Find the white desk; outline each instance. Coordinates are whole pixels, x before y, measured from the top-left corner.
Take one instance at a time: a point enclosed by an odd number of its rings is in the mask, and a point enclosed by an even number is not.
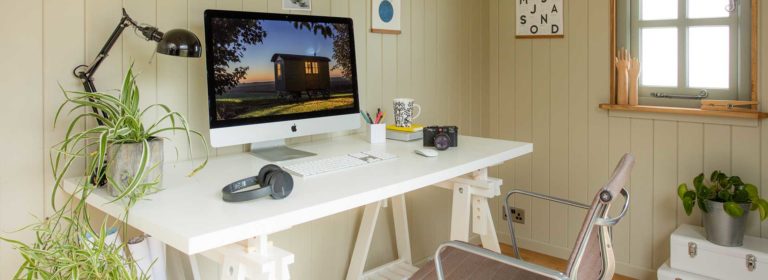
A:
[[[367,251],[366,240],[369,245],[371,239],[365,235],[373,230],[370,220],[375,222],[380,202],[431,185],[454,189],[454,202],[451,239],[466,240],[469,234],[470,202],[481,208],[484,200],[487,209],[487,199],[499,194],[500,179],[487,178],[486,168],[532,152],[532,144],[461,136],[459,146],[440,153],[438,158],[425,158],[412,152],[421,146],[421,141],[407,142],[389,141],[385,144],[368,144],[359,134],[297,145],[296,148],[318,154],[319,158],[370,150],[379,150],[398,155],[398,159],[306,179],[296,177],[293,193],[285,200],[262,199],[240,203],[226,203],[222,201],[220,191],[223,186],[236,180],[255,175],[266,162],[246,153],[212,158],[206,168],[190,179],[185,175],[199,162],[182,162],[165,166],[163,186],[164,190],[135,205],[127,219],[132,226],[189,255],[202,253],[227,265],[261,265],[247,274],[288,279],[287,265],[293,262],[293,254],[267,244],[267,235],[288,229],[293,226],[366,205],[366,211],[350,269],[350,278],[354,279],[364,264]],[[90,205],[114,217],[121,217],[123,206],[107,203],[112,198],[100,191],[87,199]],[[410,250],[407,240],[407,223],[396,217],[399,250]],[[473,227],[474,232],[488,232],[493,226],[489,210],[485,209],[482,220]],[[392,202],[397,216],[405,217],[404,200],[396,199]],[[64,189],[69,192],[73,191],[76,180],[69,180]],[[483,243],[497,243],[494,230],[492,237],[483,238]],[[246,251],[234,243],[250,240]]]

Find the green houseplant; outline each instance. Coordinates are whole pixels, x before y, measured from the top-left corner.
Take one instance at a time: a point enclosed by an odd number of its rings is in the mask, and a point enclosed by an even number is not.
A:
[[[716,244],[724,246],[741,246],[745,230],[747,217],[750,210],[759,212],[761,221],[768,219],[768,201],[759,196],[758,188],[754,184],[744,183],[739,176],[729,176],[720,171],[713,171],[707,183],[703,173],[693,179],[694,188],[692,191],[685,182],[678,186],[677,193],[682,202],[687,216],[692,213],[694,206],[698,205],[699,209],[703,211],[703,222],[708,240]]]
[[[4,241],[11,243],[24,260],[13,279],[148,279],[148,275],[140,271],[124,250],[125,244],[112,240],[117,228],[121,227],[126,237],[128,211],[136,202],[159,190],[162,171],[162,146],[163,136],[176,131],[184,133],[187,144],[191,144],[193,136],[198,137],[206,148],[207,143],[201,134],[190,129],[184,117],[163,104],[155,104],[142,109],[139,105],[139,91],[133,71],[129,67],[119,94],[63,91],[66,99],[56,112],[56,123],[64,114],[73,116],[66,129],[65,139],[51,149],[51,163],[54,179],[51,201],[54,213],[48,217],[24,228],[35,232],[35,240],[31,244],[0,237]],[[99,223],[91,220],[85,200],[96,191],[101,183],[107,183],[112,189],[113,203],[120,203],[125,213],[112,222],[107,219]],[[86,168],[82,178],[70,196],[66,196],[58,203],[57,194],[62,191],[65,176],[73,176],[67,171],[84,162]],[[98,120],[100,124],[81,131],[77,129],[87,119]],[[207,164],[207,151],[204,161],[191,172],[190,177]],[[90,107],[98,109],[101,113],[91,112]]]

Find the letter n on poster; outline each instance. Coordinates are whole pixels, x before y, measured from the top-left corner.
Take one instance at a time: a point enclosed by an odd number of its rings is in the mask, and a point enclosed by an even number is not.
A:
[[[564,37],[564,11],[563,0],[513,0],[517,2],[516,35],[517,38],[560,38]]]

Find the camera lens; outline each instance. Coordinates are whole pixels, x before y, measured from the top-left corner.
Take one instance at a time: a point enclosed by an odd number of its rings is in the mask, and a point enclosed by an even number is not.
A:
[[[451,145],[451,140],[449,136],[447,134],[443,133],[438,133],[434,138],[434,145],[437,150],[444,150],[448,149]]]

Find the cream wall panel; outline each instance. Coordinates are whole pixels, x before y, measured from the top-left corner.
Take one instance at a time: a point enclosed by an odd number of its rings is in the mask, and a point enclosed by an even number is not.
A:
[[[3,107],[0,111],[0,127],[3,131],[3,145],[0,145],[0,152],[5,159],[0,170],[0,224],[0,231],[12,238],[28,241],[34,240],[34,235],[29,232],[12,233],[44,215],[44,181],[42,175],[47,161],[45,157],[47,153],[43,148],[44,143],[43,122],[43,73],[43,1],[0,2],[0,37],[5,38],[0,46],[0,52],[6,54],[0,68],[0,85],[3,98]],[[21,262],[7,243],[0,243],[0,278],[9,280]]]
[[[71,71],[74,66],[86,63],[84,56],[85,52],[84,48],[85,32],[83,28],[85,21],[85,1],[44,1],[43,6],[43,16],[51,19],[43,22],[43,41],[59,41],[57,45],[43,44],[43,74],[42,78],[44,99],[42,104],[44,112],[54,112],[65,99],[60,87],[69,88],[78,88],[82,86],[77,79],[73,79]],[[44,141],[42,149],[45,171],[42,177],[45,181],[45,198],[51,197],[53,189],[53,180],[52,167],[48,162],[49,148],[61,141],[65,134],[68,123],[72,120],[72,116],[62,115],[58,126],[54,127],[54,114],[43,114],[43,125]],[[80,173],[84,168],[84,162],[79,162],[71,168],[74,173]],[[49,203],[45,203],[45,210],[46,215],[53,213],[53,206]],[[63,203],[64,198],[60,197],[56,203]]]
[[[760,127],[761,169],[760,187],[762,188],[761,194],[768,194],[768,142],[764,140],[768,138],[768,127],[763,120]],[[761,104],[760,106],[764,111],[768,106],[768,99],[764,93],[765,85],[765,81],[768,81],[768,71],[763,70],[768,68],[768,57],[763,50],[759,56],[759,63],[758,63],[760,71],[758,71],[760,99]],[[768,28],[764,27],[768,25],[764,16],[759,19],[760,23],[759,36],[758,34],[760,46],[766,46],[768,43]],[[761,232],[763,237],[768,237],[768,223],[762,223],[762,228]],[[763,4],[759,6],[760,8],[760,14],[764,15],[768,14],[768,5]]]
[[[760,143],[759,128],[753,127],[745,127],[733,126],[731,135],[732,151],[731,167],[733,174],[728,175],[737,175],[745,182],[754,184],[759,181],[760,175],[760,155],[756,151],[760,151]],[[761,224],[759,219],[759,215],[756,211],[749,214],[747,229],[747,234],[761,236]]]
[[[643,206],[653,205],[653,145],[654,141],[653,121],[649,120],[631,119],[631,152],[636,158],[636,162],[632,174],[630,183],[632,187],[631,202],[635,206],[629,214],[630,218],[629,222],[630,228],[630,264],[640,267],[651,267],[652,255],[652,233],[653,225],[652,221],[653,215],[652,208]]]
[[[653,142],[653,199],[652,216],[653,220],[652,224],[653,230],[652,234],[653,248],[653,267],[661,266],[669,257],[669,251],[670,245],[667,237],[677,228],[676,219],[670,219],[670,213],[677,213],[679,203],[676,196],[669,196],[670,189],[678,184],[677,176],[678,174],[678,136],[677,123],[670,121],[654,121]]]
[[[551,77],[549,81],[550,93],[550,114],[550,143],[549,162],[550,168],[549,191],[550,195],[567,198],[569,194],[569,188],[562,186],[568,186],[569,182],[569,128],[568,130],[570,99],[569,84],[560,81],[568,81],[569,75],[569,62],[568,58],[569,48],[569,38],[562,40],[555,40],[551,41],[550,51],[551,55],[550,64],[550,73]],[[566,248],[570,245],[568,241],[568,218],[569,210],[567,206],[551,203],[550,208],[549,226],[550,230],[550,244]]]
[[[585,161],[589,155],[588,119],[591,109],[588,105],[589,88],[588,81],[588,66],[589,56],[588,41],[583,39],[588,36],[589,28],[587,20],[589,13],[589,5],[569,5],[566,9],[569,35],[568,60],[569,116],[568,124],[569,142],[569,173],[568,196],[571,200],[588,203],[592,196],[588,191],[589,179],[588,165]],[[568,230],[568,247],[572,248],[585,215],[586,211],[570,207],[569,211]]]
[[[697,123],[678,122],[678,173],[677,180],[678,184],[685,182],[691,188],[693,188],[693,179],[704,171],[703,167],[704,157],[704,128],[703,124]],[[684,223],[697,225],[701,225],[701,213],[695,210],[690,217],[685,214],[679,202],[676,202],[678,206],[677,217],[678,223]]]
[[[532,140],[537,144],[532,156],[532,183],[531,187],[534,192],[549,194],[550,135],[550,86],[548,77],[550,73],[550,42],[546,40],[534,40],[532,44],[532,57],[543,58],[533,62],[531,71],[532,79],[532,97],[533,107],[531,119],[532,127]],[[532,199],[532,210],[528,220],[532,227],[531,235],[534,240],[541,242],[549,242],[549,224],[550,220],[549,203],[539,199]]]

